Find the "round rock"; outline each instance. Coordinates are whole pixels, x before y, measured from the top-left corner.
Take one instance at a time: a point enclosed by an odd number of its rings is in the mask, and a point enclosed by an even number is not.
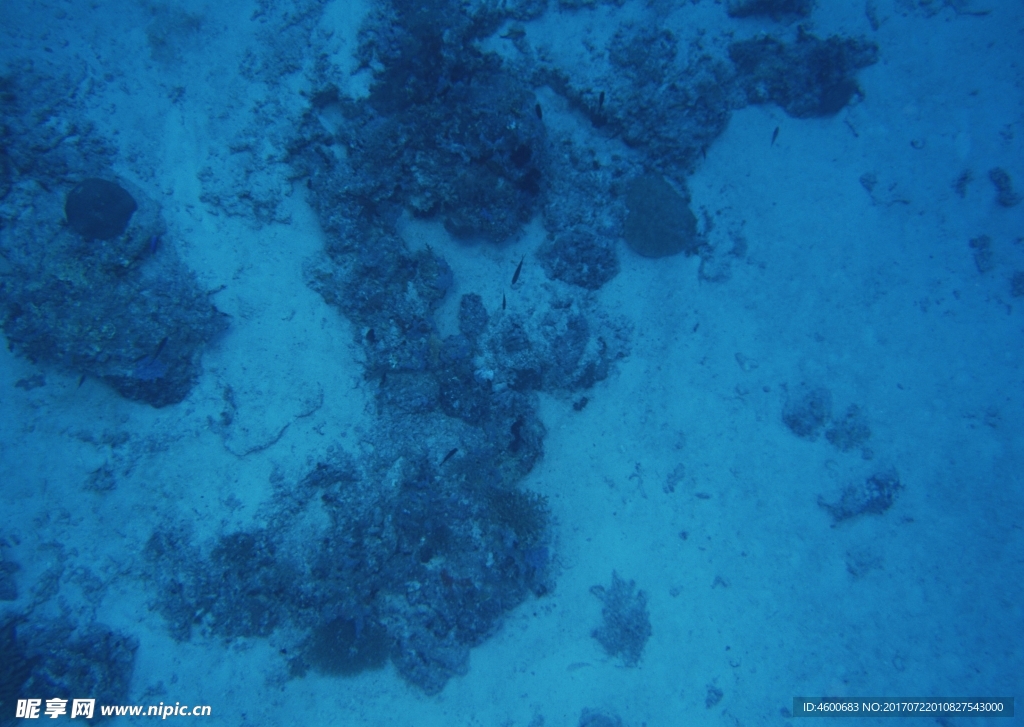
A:
[[[78,184],[67,196],[65,206],[66,219],[71,228],[86,239],[108,240],[122,234],[125,230],[132,215],[137,209],[137,202],[127,191],[114,182],[97,178],[87,178]]]
[[[627,216],[624,227],[625,240],[633,250],[644,257],[656,258],[674,255],[683,252],[689,256],[699,251],[700,241],[697,235],[697,221],[689,206],[689,199],[677,192],[661,175],[643,175],[633,181],[626,195]]]

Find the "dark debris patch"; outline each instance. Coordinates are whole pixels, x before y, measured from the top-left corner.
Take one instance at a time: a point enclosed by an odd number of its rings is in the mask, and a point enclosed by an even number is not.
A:
[[[724,692],[716,686],[712,684],[708,684],[706,688],[705,705],[708,710],[718,705],[724,697]]]
[[[857,516],[868,514],[881,515],[891,508],[898,493],[903,488],[898,473],[891,469],[871,475],[861,485],[852,485],[846,488],[837,502],[829,503],[819,496],[818,504],[832,515],[833,526]]]

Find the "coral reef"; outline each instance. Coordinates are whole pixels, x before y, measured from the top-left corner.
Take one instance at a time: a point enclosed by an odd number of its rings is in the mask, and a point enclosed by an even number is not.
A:
[[[495,54],[477,51],[474,41],[501,20],[483,8],[473,16],[452,3],[436,0],[423,6],[396,1],[381,8],[377,20],[363,27],[358,55],[364,65],[378,68],[367,100],[359,103],[339,96],[330,86],[314,98],[314,106],[304,124],[303,142],[294,146],[294,162],[310,171],[331,175],[350,203],[380,219],[403,207],[419,216],[440,218],[451,233],[460,237],[482,237],[499,242],[515,234],[536,209],[542,193],[546,163],[545,128],[535,111],[537,99],[520,77],[507,71]],[[324,138],[321,119],[328,109],[341,120],[329,143],[344,145],[344,163],[331,151],[332,164],[325,169],[320,156],[310,159],[308,141]]]
[[[77,628],[63,620],[35,620],[31,624],[16,616],[0,621],[0,725],[5,727],[16,724],[14,705],[18,699],[91,698],[98,704],[116,704],[125,701],[133,671],[138,644],[135,639],[96,623]]]
[[[567,232],[546,243],[538,254],[545,271],[550,278],[555,279],[590,290],[597,290],[617,275],[620,268],[619,261],[614,249],[607,239],[581,229],[576,229]]]
[[[207,344],[226,328],[226,317],[217,310],[177,254],[158,206],[143,192],[109,172],[111,154],[87,126],[67,128],[29,123],[41,106],[64,118],[76,118],[75,108],[64,108],[59,98],[64,82],[40,79],[31,69],[7,78],[8,102],[2,107],[2,124],[15,131],[7,151],[15,173],[0,205],[5,224],[0,227],[0,252],[10,273],[0,285],[0,322],[12,350],[37,363],[56,366],[73,374],[103,379],[123,396],[159,407],[179,402],[187,396],[198,379],[201,354]]]
[[[729,54],[737,69],[740,85],[745,91],[749,102],[755,104],[771,102],[780,106],[791,116],[799,118],[835,115],[860,91],[854,77],[855,71],[877,62],[878,50],[876,45],[868,41],[834,36],[823,40],[801,30],[796,42],[788,44],[768,36],[733,43],[729,48]]]
[[[647,606],[646,594],[642,591],[636,591],[634,581],[626,582],[613,571],[611,587],[593,586],[590,592],[602,601],[602,625],[595,629],[592,635],[601,645],[609,656],[619,656],[625,666],[634,666],[638,663],[644,648],[651,634],[651,627]]]
[[[342,675],[382,666],[388,656],[406,679],[431,694],[439,691],[450,677],[466,672],[469,649],[491,634],[506,612],[532,594],[544,594],[549,587],[548,510],[542,497],[504,486],[488,462],[493,455],[485,451],[472,451],[446,469],[422,460],[402,466],[398,487],[383,493],[363,478],[346,458],[321,463],[296,485],[282,486],[276,506],[268,513],[265,527],[223,536],[203,551],[173,528],[153,533],[146,554],[161,595],[159,606],[177,638],[186,640],[197,627],[207,634],[228,638],[264,636],[285,623],[306,633],[291,663],[292,674],[300,675],[311,669]],[[310,521],[327,523],[312,538],[307,530]]]

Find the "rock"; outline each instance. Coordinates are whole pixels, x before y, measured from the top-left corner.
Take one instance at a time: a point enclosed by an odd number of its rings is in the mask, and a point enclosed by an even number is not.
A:
[[[132,215],[137,209],[137,202],[127,191],[114,182],[97,178],[87,178],[74,187],[66,198],[65,213],[67,221],[73,230],[86,239],[108,240],[123,234]]]
[[[689,199],[678,192],[660,175],[648,174],[634,180],[627,194],[628,215],[625,222],[625,238],[630,247],[641,256],[655,258],[669,256],[684,252],[688,255],[696,254],[700,246],[696,230],[696,218],[689,207]]]

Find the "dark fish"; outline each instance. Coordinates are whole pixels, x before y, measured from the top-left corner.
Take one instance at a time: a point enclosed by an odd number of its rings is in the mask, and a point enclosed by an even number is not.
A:
[[[161,235],[158,234],[150,236],[148,243],[148,247],[150,255],[155,254],[159,247],[161,240]]]
[[[523,264],[525,260],[525,255],[523,255],[520,262],[515,271],[510,285],[515,285],[519,278],[522,270]]]
[[[535,111],[538,119],[541,120],[543,119],[543,114],[541,105],[538,102],[535,106]]]
[[[155,352],[152,357],[154,360],[158,358],[163,351],[168,341],[168,337],[165,336],[160,342]]]
[[[777,126],[774,131],[772,137],[770,146],[773,146],[779,135],[780,131],[780,127]]]
[[[507,303],[505,294],[503,292],[502,301],[502,310],[505,310],[506,308]]]
[[[454,448],[449,451],[441,461],[441,465],[445,464],[448,461],[458,452],[458,448]]]
[[[162,379],[167,373],[169,369],[168,365],[159,359],[169,339],[164,337],[159,344],[156,350],[152,355],[144,357],[136,362],[133,372],[133,377],[141,381],[152,382]]]
[[[603,127],[607,123],[607,119],[603,111],[603,107],[605,99],[605,92],[601,90],[598,99],[597,109],[591,114],[591,121],[595,128]]]

